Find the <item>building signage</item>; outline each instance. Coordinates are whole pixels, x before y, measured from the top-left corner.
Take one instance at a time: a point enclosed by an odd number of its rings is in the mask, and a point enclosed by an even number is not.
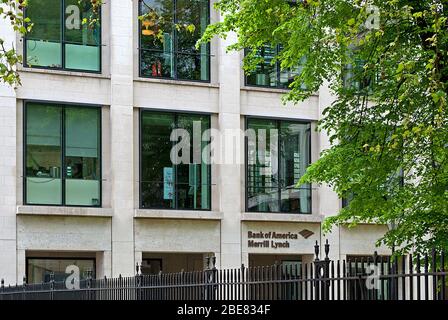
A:
[[[295,241],[299,239],[299,235],[306,239],[315,233],[311,231],[307,230],[303,230],[297,233],[293,232],[280,232],[270,231],[266,232],[260,231],[258,232],[248,231],[247,235],[249,248],[268,248],[277,249],[286,248],[290,248],[291,244],[291,241]]]

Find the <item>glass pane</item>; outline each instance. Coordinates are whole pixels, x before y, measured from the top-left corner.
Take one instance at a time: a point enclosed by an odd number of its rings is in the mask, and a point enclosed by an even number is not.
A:
[[[311,213],[310,203],[311,191],[309,185],[296,187],[297,182],[304,174],[310,162],[310,125],[290,122],[282,122],[280,128],[280,169],[281,203],[281,211],[295,213]]]
[[[100,110],[93,108],[67,107],[65,113],[65,167],[66,179],[65,183],[66,205],[100,206],[100,186],[101,182],[100,171]]]
[[[173,71],[174,65],[173,56],[170,51],[168,53],[160,51],[146,50],[140,50],[141,56],[141,76],[158,77],[171,78],[174,76]]]
[[[170,158],[170,154],[172,146],[170,139],[171,132],[174,127],[174,115],[165,113],[153,112],[142,112],[141,135],[141,204],[143,208],[175,208],[174,196],[175,198],[174,178],[175,170]]]
[[[176,166],[177,180],[177,203],[179,209],[210,209],[210,165],[204,163],[202,156],[202,152],[208,143],[200,141],[204,131],[210,128],[210,120],[209,116],[195,115],[178,115],[178,127],[185,130],[189,133],[190,141],[190,163],[186,164],[180,164]]]
[[[181,54],[177,54],[177,74],[179,79],[190,80],[201,80],[206,81],[209,79],[208,74],[208,64],[209,60],[207,55],[199,55]]]
[[[299,64],[296,68],[285,70],[281,70],[280,73],[279,83],[279,87],[286,89],[288,89],[290,84],[295,80],[295,77],[301,74],[303,69],[303,66],[306,62],[306,57],[302,57],[302,58],[299,63]],[[303,83],[301,87],[305,91],[306,87]],[[279,48],[281,51],[283,48],[281,45]]]
[[[85,70],[90,71],[100,71],[100,41],[101,37],[100,12],[94,12],[90,0],[65,0],[65,27],[64,31],[65,41],[65,67],[69,69]],[[86,18],[87,23],[81,23]]]
[[[33,104],[28,104],[26,108],[26,201],[27,204],[51,204],[53,205],[62,204],[61,163],[61,109],[58,107]]]
[[[173,1],[159,0],[142,0],[140,3],[140,11],[143,18],[140,23],[141,59],[141,75],[152,77],[174,77],[174,32],[173,25],[174,21],[173,14],[174,8]]]
[[[177,20],[176,24],[177,34],[177,50],[180,52],[177,58],[178,66],[177,70],[179,79],[194,80],[209,80],[209,45],[203,43],[200,48],[196,49],[195,45],[205,31],[209,21],[209,1],[205,0],[177,0],[176,5],[176,16]]]
[[[146,259],[142,261],[141,269],[141,273],[144,275],[158,275],[162,270],[162,259]]]
[[[26,48],[26,61],[28,66],[62,67],[61,40],[61,0],[33,0],[28,3],[26,14],[31,20],[33,24],[32,31],[27,35]]]
[[[262,86],[277,87],[277,67],[275,63],[273,64],[271,63],[276,53],[276,49],[268,46],[264,46],[266,47],[261,48],[257,54],[257,57],[261,57],[265,60],[256,67],[256,70],[247,76],[247,84],[249,85]]]
[[[254,130],[248,138],[248,168],[247,185],[248,201],[247,206],[249,211],[260,212],[277,212],[280,210],[279,205],[278,173],[277,154],[276,147],[278,139],[277,132],[277,122],[272,120],[256,119],[248,119],[248,129]]]
[[[87,278],[88,272],[92,272],[93,279],[95,279],[95,259],[55,259],[35,258],[27,260],[27,271],[28,269],[27,279],[28,283],[32,284],[45,283],[50,282],[50,274],[53,273],[55,282],[64,282],[68,276],[72,273],[67,267],[72,266],[77,266],[79,269],[80,280],[86,280]]]

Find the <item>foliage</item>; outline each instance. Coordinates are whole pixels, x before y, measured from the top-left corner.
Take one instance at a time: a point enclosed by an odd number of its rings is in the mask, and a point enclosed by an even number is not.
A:
[[[302,60],[303,71],[290,86],[290,92],[284,97],[285,101],[297,102],[308,98],[324,84],[328,82],[336,100],[326,107],[318,129],[328,132],[332,145],[317,162],[311,165],[299,183],[313,182],[329,184],[342,198],[353,194],[353,201],[336,216],[326,219],[325,230],[340,224],[356,225],[361,222],[383,223],[396,226],[378,242],[398,246],[403,252],[415,248],[422,252],[431,247],[448,249],[448,116],[447,112],[448,58],[448,0],[373,0],[369,2],[358,0],[220,0],[215,6],[224,18],[220,22],[209,26],[201,41],[206,42],[217,36],[225,38],[229,33],[235,32],[239,39],[228,50],[249,49],[243,64],[246,71],[253,70],[258,62],[254,53],[263,46],[281,44],[283,48],[276,57],[283,69],[294,68]],[[361,67],[351,69],[352,75],[348,84],[344,79],[346,66],[352,65],[361,62]],[[379,8],[379,17],[373,15],[371,4]],[[349,85],[355,81],[367,84],[362,86]],[[310,90],[303,90],[302,83]]]
[[[4,39],[0,38],[0,83],[5,83],[12,86],[19,85],[20,83],[20,79],[16,69],[16,64],[22,62],[22,56],[18,54],[15,48],[5,43]],[[8,20],[13,28],[13,30],[23,35],[27,33],[31,28],[32,26],[29,20],[23,17],[23,10],[27,4],[27,0],[0,0],[0,19]]]

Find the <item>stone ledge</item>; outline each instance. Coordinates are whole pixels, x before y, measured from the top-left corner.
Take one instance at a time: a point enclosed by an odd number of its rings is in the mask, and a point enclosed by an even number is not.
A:
[[[207,211],[193,211],[171,210],[165,210],[143,209],[136,209],[135,212],[134,217],[137,218],[163,219],[171,219],[194,220],[222,220],[223,217],[221,212]]]
[[[286,94],[288,93],[292,90],[288,89],[287,89],[272,87],[254,86],[250,86],[245,85],[241,86],[240,91],[255,92],[263,92],[267,93]],[[319,97],[319,92],[314,92],[310,95],[313,96]]]
[[[60,69],[51,69],[39,68],[25,67],[21,66],[17,68],[19,73],[42,74],[65,76],[69,76],[85,78],[93,78],[109,80],[111,79],[111,76],[106,74],[90,72],[76,71],[72,71]]]
[[[31,215],[54,216],[70,216],[93,217],[113,217],[113,210],[110,208],[97,208],[75,207],[49,206],[41,206],[23,205],[21,206],[17,206],[17,215]]]
[[[241,221],[273,222],[285,222],[320,223],[326,218],[322,215],[290,214],[274,213],[243,213]]]
[[[133,79],[133,81],[139,83],[156,83],[160,84],[177,85],[186,86],[201,87],[206,88],[219,89],[219,84],[212,83],[208,82],[194,81],[183,80],[154,78],[137,77]]]

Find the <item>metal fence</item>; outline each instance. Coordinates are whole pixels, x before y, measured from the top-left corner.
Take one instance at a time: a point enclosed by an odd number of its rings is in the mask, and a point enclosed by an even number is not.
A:
[[[67,289],[64,282],[56,282],[50,276],[50,282],[39,284],[25,284],[5,287],[2,279],[0,290],[0,300],[148,300],[447,300],[447,273],[445,269],[445,254],[434,250],[431,254],[422,256],[411,256],[389,257],[374,255],[370,257],[353,257],[348,260],[332,261],[328,258],[329,246],[327,241],[324,251],[325,259],[319,260],[319,245],[315,246],[316,259],[311,263],[304,263],[294,266],[276,265],[264,267],[246,267],[218,270],[215,266],[215,257],[206,259],[208,267],[205,271],[172,273],[160,273],[156,275],[141,275],[141,266],[137,265],[135,277],[127,277],[95,279],[88,278],[79,282],[79,289]]]

